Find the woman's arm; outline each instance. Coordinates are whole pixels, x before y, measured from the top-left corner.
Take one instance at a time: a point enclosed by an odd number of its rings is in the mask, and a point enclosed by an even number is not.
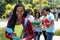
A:
[[[5,33],[5,37],[11,40],[12,40],[11,36],[7,31],[6,29]],[[7,29],[8,27],[8,23],[9,25],[10,20],[8,20]]]

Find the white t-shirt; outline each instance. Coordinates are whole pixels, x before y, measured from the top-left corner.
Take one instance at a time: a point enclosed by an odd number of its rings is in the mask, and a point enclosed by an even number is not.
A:
[[[45,19],[49,18],[48,17],[48,15],[46,16],[42,15],[44,16],[40,17],[41,22]],[[46,31],[46,27],[42,25],[42,30],[45,31]]]
[[[46,32],[50,32],[53,33],[54,31],[54,23],[52,26],[51,24],[49,28],[46,28]],[[51,20],[54,20],[54,15],[51,13],[49,13],[48,15],[48,19],[51,23]]]
[[[34,17],[31,15],[26,19],[30,20],[30,22],[34,21]]]
[[[42,32],[42,28],[39,26],[35,25],[34,30],[34,32]],[[34,17],[34,22],[40,22],[40,18],[36,19]]]

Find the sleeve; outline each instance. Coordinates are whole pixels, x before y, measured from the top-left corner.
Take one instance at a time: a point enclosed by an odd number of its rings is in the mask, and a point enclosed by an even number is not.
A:
[[[40,23],[42,20],[41,16],[39,19]]]
[[[27,24],[28,28],[27,28],[30,35],[27,37],[27,40],[30,40],[34,38],[34,33],[32,25],[30,22],[31,21],[28,21],[28,26]]]
[[[11,35],[7,32],[9,29],[6,29],[5,33],[5,37],[10,39],[11,40],[12,40]],[[8,24],[7,23],[7,28],[8,28]],[[9,22],[9,21],[8,20],[8,22]]]
[[[5,34],[6,38],[11,38],[11,35],[7,33],[9,32],[5,31]]]
[[[50,21],[53,20],[54,20],[54,15],[52,14],[50,14],[48,18]]]
[[[5,33],[6,38],[8,38],[13,39],[11,37],[11,33],[14,31],[10,30],[11,29],[7,27]]]
[[[54,15],[52,13],[51,18],[51,20],[54,20]]]
[[[6,30],[8,33],[8,34],[12,34],[13,32],[13,30],[12,29],[7,27]]]
[[[40,21],[44,20],[43,19],[43,15],[41,18],[40,16]]]
[[[34,17],[32,15],[30,21],[31,22],[35,21],[34,20]]]

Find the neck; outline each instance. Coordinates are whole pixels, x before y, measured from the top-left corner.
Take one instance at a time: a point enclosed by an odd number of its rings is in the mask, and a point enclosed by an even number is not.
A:
[[[46,16],[48,15],[43,15]]]
[[[47,13],[50,14],[50,12]]]
[[[22,20],[22,16],[21,18],[16,19],[18,20]]]
[[[38,19],[38,17],[35,18]]]
[[[29,16],[28,14],[26,18],[29,18],[30,14]]]

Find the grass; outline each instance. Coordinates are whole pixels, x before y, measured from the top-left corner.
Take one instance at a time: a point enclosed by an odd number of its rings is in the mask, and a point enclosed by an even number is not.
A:
[[[5,36],[5,28],[0,28],[0,40],[8,40]]]
[[[58,30],[56,30],[55,33],[56,36],[60,36],[60,29]]]

